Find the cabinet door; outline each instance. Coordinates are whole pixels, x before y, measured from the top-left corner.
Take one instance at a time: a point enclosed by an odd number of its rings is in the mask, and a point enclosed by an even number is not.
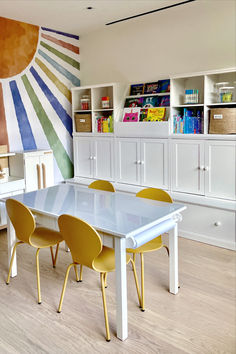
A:
[[[130,139],[122,138],[117,140],[117,181],[124,183],[136,184],[140,184],[140,143],[139,139]]]
[[[25,171],[25,191],[28,192],[36,190],[40,188],[41,187],[42,189],[42,181],[40,164],[40,160],[39,156],[29,156],[25,157],[24,161],[25,167],[24,165]]]
[[[93,156],[92,141],[94,141],[90,138],[82,137],[76,137],[73,139],[74,147],[74,160],[75,176],[87,177],[92,178],[93,176],[92,164],[93,160]]]
[[[44,154],[40,156],[40,164],[41,172],[42,184],[42,188],[50,187],[50,186],[54,185],[54,178],[53,159],[53,153],[51,152],[44,152]]]
[[[172,190],[175,191],[191,193],[198,194],[204,194],[204,141],[196,141],[176,140],[172,142]]]
[[[112,138],[95,138],[94,141],[93,165],[94,171],[94,178],[101,179],[113,180],[114,176],[113,170],[114,156],[114,139]]]
[[[141,139],[141,184],[145,186],[149,186],[167,189],[168,187],[168,141],[165,139]]]
[[[209,141],[205,143],[205,192],[206,196],[216,197],[221,198],[231,199],[235,200],[236,196],[236,186],[235,182],[236,178],[236,142],[224,141]]]

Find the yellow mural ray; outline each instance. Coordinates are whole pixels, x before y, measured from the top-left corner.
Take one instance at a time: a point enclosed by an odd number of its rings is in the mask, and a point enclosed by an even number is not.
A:
[[[47,76],[55,85],[58,89],[68,100],[71,104],[71,93],[69,89],[54,75],[40,59],[36,57],[35,60],[35,61],[44,72]]]

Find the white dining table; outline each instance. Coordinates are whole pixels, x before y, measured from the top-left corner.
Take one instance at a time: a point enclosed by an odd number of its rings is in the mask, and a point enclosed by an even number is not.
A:
[[[127,291],[126,264],[126,248],[136,248],[165,232],[169,232],[169,291],[174,294],[178,294],[178,222],[182,220],[181,213],[186,207],[184,205],[154,201],[149,199],[139,198],[129,194],[115,192],[115,193],[98,190],[76,185],[64,184],[60,184],[52,187],[14,196],[13,198],[25,204],[36,216],[37,223],[46,227],[58,230],[57,220],[60,214],[69,214],[80,218],[91,224],[99,233],[107,235],[103,237],[104,243],[115,249],[116,268],[116,313],[117,335],[118,339],[125,340],[128,336]],[[7,219],[8,231],[8,258],[9,264],[16,238],[15,231],[8,217]],[[13,277],[17,275],[17,261],[15,257],[11,275]]]

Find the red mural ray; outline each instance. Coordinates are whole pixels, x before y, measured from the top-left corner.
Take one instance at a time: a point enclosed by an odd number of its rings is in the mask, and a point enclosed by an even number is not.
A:
[[[79,47],[73,45],[67,42],[60,40],[49,35],[43,34],[41,36],[46,39],[50,41],[67,49],[77,54],[79,54]]]
[[[6,121],[4,105],[3,96],[2,84],[0,82],[0,145],[7,145],[9,149],[9,144],[7,130]]]

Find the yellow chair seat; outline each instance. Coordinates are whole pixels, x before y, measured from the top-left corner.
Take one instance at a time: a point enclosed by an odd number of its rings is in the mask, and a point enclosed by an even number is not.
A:
[[[56,245],[58,243],[62,241],[63,241],[63,239],[59,232],[54,231],[47,228],[42,227],[38,227],[37,229],[36,227],[30,238],[30,241],[31,245],[37,248],[45,248]]]
[[[110,271],[115,271],[115,253],[114,249],[109,248],[105,246],[103,246],[103,248],[101,252],[98,256],[98,257],[94,259],[93,264],[94,269],[99,272],[101,273],[112,272]],[[128,255],[126,255],[126,262],[127,264],[130,260],[130,256]]]
[[[129,253],[144,253],[154,251],[159,249],[163,247],[162,239],[161,236],[159,236],[154,239],[139,247],[140,248],[132,249],[127,249],[126,251]]]

